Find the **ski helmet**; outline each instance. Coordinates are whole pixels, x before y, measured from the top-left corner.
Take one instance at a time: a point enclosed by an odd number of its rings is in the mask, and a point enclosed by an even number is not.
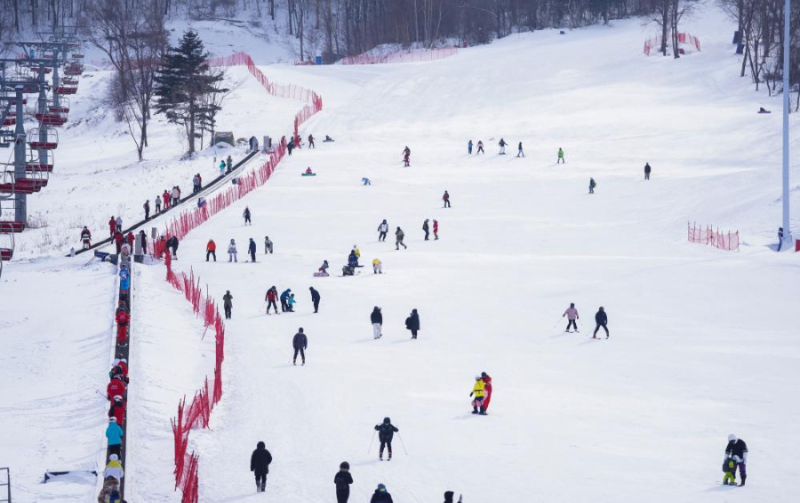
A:
[[[737,436],[734,434],[730,434],[728,437],[728,441],[731,442],[736,442],[737,440]]]
[[[481,375],[477,375],[475,378],[476,381],[478,381],[482,379],[482,376]]]

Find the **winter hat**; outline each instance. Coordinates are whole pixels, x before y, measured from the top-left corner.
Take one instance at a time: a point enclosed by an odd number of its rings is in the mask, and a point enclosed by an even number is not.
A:
[[[118,461],[119,459],[118,455],[114,454],[113,454],[109,456],[109,460],[112,461]]]
[[[482,376],[481,375],[477,375],[475,378],[476,381],[478,381],[482,379]]]
[[[482,372],[481,375],[481,377],[488,377],[488,376],[486,372]]]
[[[384,424],[390,424],[391,421],[389,417],[385,417],[383,421]]]
[[[116,417],[110,417],[109,420],[110,423],[116,423],[117,421]]]
[[[265,443],[263,441],[259,441],[257,444],[257,448],[260,449],[264,449],[265,447]]]
[[[384,484],[380,483],[377,487],[377,491],[382,492],[386,492],[386,488]]]
[[[340,464],[340,469],[345,470],[349,470],[350,466],[348,462],[345,461]]]
[[[737,440],[737,436],[734,434],[730,434],[728,437],[728,441],[731,442],[736,442]]]

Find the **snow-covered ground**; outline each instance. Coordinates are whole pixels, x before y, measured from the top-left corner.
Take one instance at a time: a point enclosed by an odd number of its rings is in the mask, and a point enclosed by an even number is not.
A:
[[[791,456],[800,446],[794,431],[800,412],[792,392],[800,372],[797,254],[770,251],[780,216],[780,114],[756,115],[759,106],[779,111],[779,98],[770,99],[737,77],[739,61],[729,43],[734,25],[709,3],[686,23],[686,31],[700,37],[704,51],[679,60],[641,55],[641,43],[654,30],[635,19],[561,34],[554,30],[515,36],[432,63],[357,67],[262,66],[269,79],[307,86],[323,96],[326,108],[300,131],[337,139],[284,159],[268,184],[191,233],[181,244],[177,269],[196,271],[218,302],[227,289],[234,295],[233,319],[227,322],[223,399],[211,417],[211,429],[192,432],[190,449],[200,453],[200,500],[210,502],[256,500],[246,462],[257,441],[264,440],[273,455],[266,498],[284,502],[332,501],[337,463],[349,460],[355,481],[351,501],[365,501],[380,481],[399,502],[436,501],[447,488],[465,494],[465,501],[793,501]],[[171,491],[172,449],[169,420],[182,396],[191,395],[214,364],[186,302],[164,282],[163,267],[139,268],[136,293],[148,314],[132,350],[140,364],[131,387],[131,425],[139,431],[128,455],[128,496],[130,501],[179,501]],[[268,97],[241,71],[244,87],[227,101],[225,113],[237,136],[286,133],[299,103]],[[722,455],[728,433],[748,441],[750,478],[746,489],[720,488]],[[744,243],[739,253],[686,243],[686,221],[739,229]],[[112,214],[119,203],[134,213],[153,188],[131,167],[104,175],[141,188],[117,187],[116,199],[98,194]],[[392,463],[378,462],[371,429],[387,415],[401,429]],[[470,415],[468,393],[481,370],[493,375],[495,391],[488,418]],[[297,292],[298,313],[264,316],[263,293],[272,285]],[[380,257],[386,274],[338,278],[352,244],[359,244],[363,264]],[[306,367],[291,366],[291,338],[301,325],[310,338]],[[593,314],[601,304],[609,314],[611,339],[590,340]],[[571,301],[581,311],[580,334],[566,334],[561,314]],[[384,338],[373,341],[368,316],[374,305],[384,308]],[[420,311],[420,338],[412,342],[402,323],[413,307]],[[110,185],[89,187],[89,169],[69,182],[89,198]],[[440,241],[423,241],[421,227],[425,217],[440,221]],[[398,225],[406,231],[408,250],[394,251],[391,235]],[[239,264],[228,264],[223,247],[233,237],[239,245]],[[59,193],[47,186],[38,204],[64,207]],[[219,244],[218,262],[205,263],[205,242],[211,237]],[[245,245],[251,236],[259,245],[258,263],[246,263]],[[377,243],[376,227],[386,217],[392,229],[387,243]],[[466,155],[466,140],[485,142],[486,156]],[[320,314],[312,314],[308,286],[322,293]],[[311,277],[325,258],[331,263],[331,278]],[[403,146],[411,147],[412,168],[400,167]],[[253,226],[244,227],[240,214],[246,205],[253,211]],[[275,255],[263,256],[264,235],[275,241]],[[510,142],[509,155],[497,156],[499,138]],[[168,179],[151,167],[157,192]],[[440,208],[444,190],[452,194],[452,209]],[[567,165],[555,165],[557,148],[565,149]],[[652,181],[642,181],[645,161],[653,166]],[[586,194],[590,176],[599,182],[595,195]],[[307,165],[319,174],[312,179],[298,176]],[[80,165],[74,154],[62,153],[64,164]],[[519,140],[525,145],[525,159],[514,158]],[[800,204],[796,181],[791,203]],[[184,179],[200,168],[185,166]],[[71,202],[65,218],[80,210]],[[30,408],[37,403],[13,396]]]

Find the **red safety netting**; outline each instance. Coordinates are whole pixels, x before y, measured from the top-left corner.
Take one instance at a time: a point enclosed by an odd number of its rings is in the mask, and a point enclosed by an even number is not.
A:
[[[383,54],[375,54],[365,53],[354,56],[345,57],[340,62],[344,65],[371,64],[403,63],[412,62],[433,61],[456,55],[458,50],[457,47],[449,47],[430,49],[414,49],[404,50]]]
[[[689,242],[709,245],[727,251],[738,251],[740,244],[739,234],[738,230],[734,232],[723,232],[718,229],[714,231],[713,226],[702,227],[692,223],[688,223],[688,240]]]
[[[683,55],[686,51],[686,49],[701,51],[700,42],[698,38],[687,33],[678,33],[678,43],[684,47],[680,47],[680,51]],[[652,50],[659,51],[662,43],[662,36],[655,36],[645,41],[643,50],[644,54],[649,56]]]

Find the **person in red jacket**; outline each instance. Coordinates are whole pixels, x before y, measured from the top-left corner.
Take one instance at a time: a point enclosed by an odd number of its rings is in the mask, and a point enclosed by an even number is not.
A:
[[[123,358],[124,359],[115,359],[112,364],[112,368],[110,372],[110,379],[117,375],[121,375],[126,383],[128,382],[128,369],[127,360]]]
[[[124,237],[131,248],[133,251],[134,240],[135,242],[135,237],[133,233],[129,231],[129,233]]]
[[[268,302],[266,314],[270,314],[269,313],[270,306],[274,307],[276,314],[279,314],[277,307],[278,292],[277,291],[277,287],[273,286],[267,291],[265,300]]]
[[[163,202],[163,206],[165,211],[169,209],[170,203],[170,195],[168,191],[166,190],[165,189],[162,195]]]
[[[107,396],[109,400],[113,400],[113,397],[118,395],[124,397],[126,390],[126,386],[123,380],[119,376],[115,376],[117,377],[112,378],[107,387]]]
[[[439,240],[438,235],[439,226],[438,221],[434,219],[433,222],[433,233],[435,237],[435,240]]]
[[[484,390],[485,396],[483,403],[483,407],[484,413],[488,408],[491,400],[492,392],[492,380],[490,376],[486,373],[482,371],[481,377],[485,384]]]
[[[109,418],[113,417],[116,418],[116,422],[120,427],[124,427],[124,423],[126,406],[123,399],[121,395],[115,395],[112,400],[108,414]]]
[[[130,319],[128,314],[124,308],[120,307],[117,311],[116,317],[117,327],[117,344],[122,347],[127,346],[127,332],[129,320]]]
[[[122,233],[118,231],[116,232],[115,232],[113,236],[116,247],[116,252],[118,255],[121,251],[121,250],[123,239],[124,238]]]
[[[116,221],[115,219],[112,215],[109,221],[110,236],[113,237],[115,234],[117,229],[116,228]]]

